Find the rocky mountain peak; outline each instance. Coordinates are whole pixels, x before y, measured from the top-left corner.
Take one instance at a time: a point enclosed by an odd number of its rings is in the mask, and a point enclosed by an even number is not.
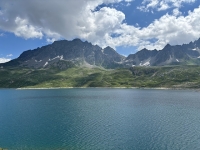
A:
[[[117,53],[114,49],[109,46],[105,48],[104,49],[104,54],[113,55],[111,54],[116,54]]]
[[[146,66],[147,64],[150,66],[154,66],[173,65],[188,65],[186,64],[200,65],[200,39],[196,40],[198,41],[190,42],[189,44],[177,45],[173,46],[169,44],[166,45],[163,49],[159,51],[155,50],[151,51],[146,49],[142,49],[142,50],[137,52],[136,54],[132,54],[127,57],[125,62],[126,66],[131,66],[135,65],[142,66]]]
[[[163,49],[168,49],[172,47],[170,44],[168,44],[162,49],[165,50]]]
[[[4,64],[1,66],[16,66],[36,68],[44,68],[53,66],[57,66],[58,63],[61,68],[66,68],[61,65],[68,66],[66,63],[69,64],[70,61],[70,66],[87,64],[91,66],[95,66],[107,68],[131,67],[134,66],[151,66],[174,65],[200,65],[200,38],[195,41],[188,44],[179,45],[173,46],[168,44],[161,50],[149,50],[145,48],[141,50],[134,54],[130,54],[127,58],[117,53],[114,49],[109,46],[103,49],[97,45],[93,45],[85,40],[84,42],[79,39],[75,39],[71,41],[64,40],[56,41],[51,44],[32,50],[28,50],[22,53],[18,58]]]
[[[76,65],[83,65],[88,64],[92,66],[97,66],[107,68],[114,68],[119,66],[119,62],[121,62],[123,58],[122,56],[118,54],[115,50],[110,47],[108,47],[103,51],[102,52],[102,48],[97,45],[93,45],[90,43],[86,41],[84,42],[79,39],[75,39],[71,41],[64,40],[58,41],[53,42],[53,43],[43,47],[32,50],[29,50],[24,52],[16,59],[3,65],[8,66],[13,66],[17,65],[23,67],[40,68],[44,68],[48,67],[57,66],[56,64],[67,64],[65,63],[70,64],[67,62],[73,63]],[[59,63],[61,62],[66,62],[64,63]],[[70,66],[72,66],[71,63]],[[63,68],[62,65],[61,68]]]
[[[78,39],[80,38],[76,38],[71,41],[73,42],[78,42],[82,43],[82,40]]]

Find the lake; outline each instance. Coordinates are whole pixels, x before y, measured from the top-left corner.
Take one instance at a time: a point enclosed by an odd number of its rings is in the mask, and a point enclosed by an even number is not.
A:
[[[159,90],[125,89],[87,88],[89,89],[58,89],[36,90],[0,90],[0,147],[6,148],[10,150],[66,150],[149,150],[168,150],[186,150],[191,149],[193,150],[200,149],[200,92],[189,90]]]

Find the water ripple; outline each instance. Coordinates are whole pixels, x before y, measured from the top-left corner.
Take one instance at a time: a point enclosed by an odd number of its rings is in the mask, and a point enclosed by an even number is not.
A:
[[[4,147],[10,150],[31,150],[35,149],[40,150],[100,150],[159,150],[163,149],[176,150],[200,149],[200,121],[199,119],[200,109],[199,93],[191,91],[134,90],[130,89],[68,89],[62,90],[28,90],[26,91],[12,90],[4,92],[0,91],[1,98],[0,103],[0,147]]]

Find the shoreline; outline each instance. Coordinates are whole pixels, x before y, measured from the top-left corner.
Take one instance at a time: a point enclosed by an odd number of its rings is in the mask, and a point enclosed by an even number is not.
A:
[[[191,90],[200,91],[200,88],[174,88],[158,87],[153,88],[149,87],[54,87],[44,88],[40,87],[42,88],[2,88],[4,89],[8,89],[23,90],[49,90],[53,89],[51,90],[56,89],[136,89],[151,90]]]

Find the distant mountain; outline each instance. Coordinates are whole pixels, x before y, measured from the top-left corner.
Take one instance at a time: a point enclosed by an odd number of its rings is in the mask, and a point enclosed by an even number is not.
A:
[[[74,66],[74,65],[79,66],[85,66],[90,67],[97,66],[105,68],[112,68],[121,67],[122,63],[125,58],[125,57],[119,54],[113,49],[111,47],[107,47],[104,49],[96,45],[95,46],[90,43],[86,42],[83,42],[79,39],[75,39],[72,41],[63,40],[61,41],[56,41],[53,43],[49,45],[38,48],[34,50],[29,50],[22,53],[18,58],[11,61],[7,63],[3,64],[3,66],[18,66],[32,68],[41,68],[58,67],[61,69],[65,69]]]
[[[200,65],[200,39],[194,42],[187,44],[172,46],[168,44],[161,50],[149,50],[145,49],[141,50],[134,54],[130,54],[127,58],[119,54],[113,49],[109,46],[103,49],[97,45],[93,45],[86,41],[84,42],[79,39],[75,39],[71,41],[64,40],[60,41],[56,41],[49,45],[38,48],[34,50],[29,50],[22,53],[18,58],[6,63],[0,65],[0,67],[16,67],[39,68],[51,68],[53,67],[63,69],[72,68],[70,67],[78,66],[82,67],[83,66],[91,68],[92,67],[100,67],[110,69],[121,68],[125,68],[135,66],[154,66],[177,65]]]
[[[128,56],[125,60],[124,64],[127,66],[155,66],[174,65],[200,65],[200,39],[198,39],[198,40],[194,42],[189,42],[191,43],[187,44],[172,46],[168,44],[161,50],[160,51],[156,50],[151,51],[146,49],[139,51],[135,54],[132,54]]]

